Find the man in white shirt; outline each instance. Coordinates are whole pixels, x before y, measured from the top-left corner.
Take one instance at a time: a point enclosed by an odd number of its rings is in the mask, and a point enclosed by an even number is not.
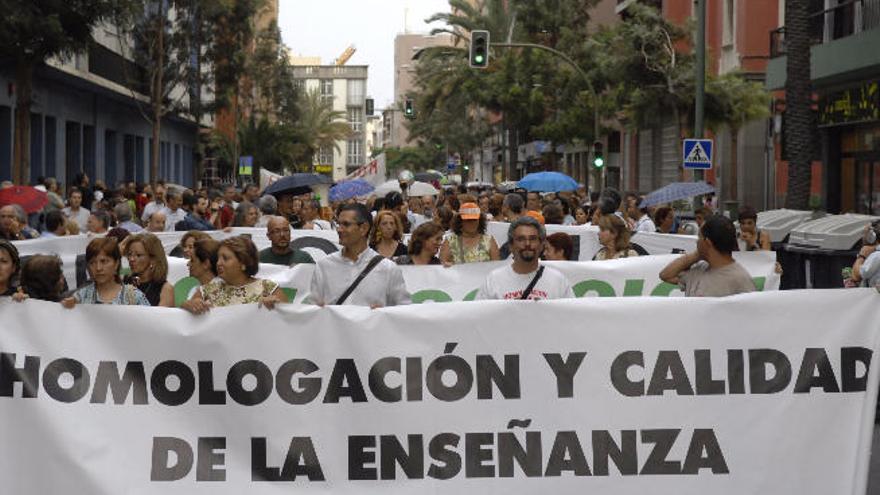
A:
[[[157,211],[151,215],[147,224],[146,230],[153,233],[158,232],[162,232],[166,231],[166,221],[167,219],[165,214],[161,211]],[[172,225],[172,231],[173,229],[173,223]]]
[[[163,213],[166,217],[165,226],[165,231],[174,231],[174,226],[179,222],[186,218],[187,212],[181,207],[182,203],[182,196],[177,190],[169,190],[166,195],[166,205],[158,211]]]
[[[302,219],[303,223],[302,229],[311,230],[332,230],[331,224],[327,221],[319,218],[320,205],[318,201],[313,199],[310,199],[303,202],[300,212],[300,218]]]
[[[400,267],[368,247],[368,238],[372,225],[372,217],[365,207],[359,204],[348,204],[340,208],[338,216],[338,226],[339,242],[343,247],[342,251],[331,254],[317,262],[311,283],[310,301],[318,306],[341,304],[367,306],[374,308],[398,305],[410,304],[410,294],[407,290]],[[364,276],[354,290],[347,291],[371,263],[375,263],[372,270]],[[346,292],[350,292],[344,301],[339,301]]]
[[[639,209],[639,203],[641,202],[641,198],[637,195],[631,193],[626,196],[627,206],[627,216],[632,219],[635,223],[633,230],[635,232],[656,232],[656,227],[653,221],[648,214],[647,208]]]
[[[574,298],[570,283],[562,273],[549,266],[540,266],[539,261],[546,238],[544,227],[532,216],[522,216],[512,222],[508,230],[508,240],[513,258],[513,263],[491,272],[478,292],[477,299],[500,299],[511,300],[520,299],[539,300],[569,298]]]
[[[67,218],[77,223],[81,232],[85,232],[88,228],[88,222],[90,214],[89,210],[81,206],[82,202],[82,192],[76,188],[72,188],[69,194],[68,202],[69,206],[64,208],[62,211]]]
[[[160,183],[156,185],[154,192],[154,200],[146,204],[143,210],[141,218],[142,222],[146,223],[154,212],[162,210],[166,205],[165,192],[165,188],[163,184]]]

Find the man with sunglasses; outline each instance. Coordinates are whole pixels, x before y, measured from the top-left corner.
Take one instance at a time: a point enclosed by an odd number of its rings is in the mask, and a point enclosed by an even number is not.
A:
[[[570,283],[561,272],[550,266],[541,266],[539,260],[546,241],[546,233],[539,221],[530,216],[522,216],[511,222],[508,231],[508,241],[513,259],[512,263],[491,272],[478,293],[477,299],[519,299],[538,300],[568,298],[574,298]]]
[[[343,247],[342,251],[331,254],[317,262],[311,283],[310,302],[320,306],[345,304],[367,306],[374,308],[407,304],[411,302],[400,267],[368,247],[368,237],[372,227],[372,216],[364,206],[359,204],[347,204],[339,208],[337,219],[337,231],[340,243]]]

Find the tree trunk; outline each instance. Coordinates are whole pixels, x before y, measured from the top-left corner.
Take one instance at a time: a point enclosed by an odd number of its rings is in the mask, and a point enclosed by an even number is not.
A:
[[[31,61],[19,61],[16,66],[15,83],[16,101],[12,177],[13,182],[20,185],[25,185],[28,181],[30,166],[30,112],[32,101],[32,89],[34,65]]]
[[[811,165],[814,148],[813,134],[815,129],[814,115],[811,108],[812,96],[810,66],[809,3],[802,0],[786,0],[785,11],[785,31],[787,59],[785,122],[785,151],[788,161],[788,184],[786,200],[786,208],[804,210],[809,209],[809,200],[811,176]]]
[[[155,65],[151,85],[152,131],[152,152],[150,168],[150,180],[154,188],[159,178],[161,121],[163,112],[164,86],[164,65],[165,61],[164,52],[166,15],[163,6],[165,2],[159,2],[158,12],[156,16],[156,51],[153,58]]]
[[[727,181],[729,184],[727,201],[738,201],[738,135],[740,128],[733,126],[730,127],[731,139],[730,162],[730,169],[728,174]]]

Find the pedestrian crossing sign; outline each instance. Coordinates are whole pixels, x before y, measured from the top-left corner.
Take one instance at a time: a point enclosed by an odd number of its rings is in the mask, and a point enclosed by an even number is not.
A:
[[[686,169],[712,169],[712,157],[713,141],[710,139],[683,139],[683,167]]]

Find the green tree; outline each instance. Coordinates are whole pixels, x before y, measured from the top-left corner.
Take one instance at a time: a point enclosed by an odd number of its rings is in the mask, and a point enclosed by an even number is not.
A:
[[[339,151],[339,141],[347,139],[352,133],[350,125],[344,120],[345,112],[333,110],[332,101],[323,98],[317,90],[300,93],[298,107],[300,113],[294,131],[297,142],[295,146],[297,161],[301,166],[301,170],[310,170],[313,166],[315,156],[321,148],[331,146]]]
[[[16,183],[26,183],[30,166],[30,112],[33,101],[33,74],[38,65],[55,56],[69,57],[76,53],[84,51],[93,40],[92,32],[95,27],[114,16],[122,0],[0,0],[0,58],[11,61],[15,68],[15,88],[16,98],[12,177]]]
[[[151,125],[152,139],[149,170],[151,183],[158,181],[162,122],[166,115],[187,110],[182,105],[183,97],[191,95],[187,89],[190,77],[186,67],[190,64],[192,19],[191,0],[180,0],[173,2],[162,0],[133,0],[125,11],[121,12],[114,20],[118,31],[119,48],[121,53],[134,61],[133,68],[127,64],[123,64],[132,98],[146,121]],[[140,93],[147,96],[147,102],[141,102]]]
[[[633,3],[627,10],[628,17],[610,29],[600,30],[595,39],[598,49],[594,52],[601,67],[604,81],[610,89],[609,94],[622,110],[619,117],[627,126],[635,129],[651,127],[660,124],[669,115],[673,116],[681,137],[689,126],[689,117],[693,108],[694,82],[694,56],[678,48],[691,43],[688,28],[667,21],[658,9]]]
[[[808,210],[810,205],[809,201],[811,177],[811,164],[815,148],[814,137],[817,125],[812,108],[812,90],[810,68],[810,21],[809,2],[802,0],[785,0],[785,41],[787,57],[786,70],[784,128],[785,148],[784,152],[788,161],[788,188],[786,196],[786,207],[791,209]]]

